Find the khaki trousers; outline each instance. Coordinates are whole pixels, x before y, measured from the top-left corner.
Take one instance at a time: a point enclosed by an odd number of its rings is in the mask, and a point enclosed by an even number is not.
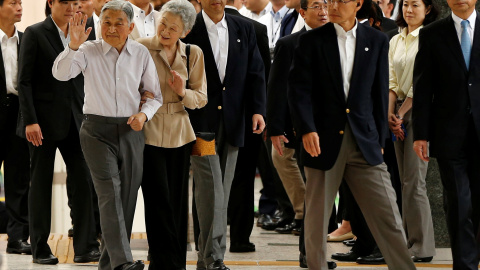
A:
[[[335,164],[332,169],[325,171],[304,167],[307,179],[306,186],[306,198],[305,235],[307,262],[310,270],[327,270],[326,254],[327,250],[327,234],[328,222],[336,194],[343,178],[349,186],[386,261],[390,270],[405,270],[416,269],[407,248],[405,234],[403,229],[402,222],[396,201],[396,196],[389,177],[385,163],[374,166],[368,164],[359,149],[349,126],[347,124],[339,154]]]
[[[413,150],[413,129],[411,121],[411,110],[404,116],[404,122],[407,132],[407,136],[404,141],[395,140],[394,144],[402,189],[402,213],[404,229],[407,235],[407,244],[412,255],[419,257],[424,257],[435,256],[435,249],[434,232],[430,206],[428,198],[425,179],[427,173],[428,163],[420,159]]]
[[[295,157],[295,149],[286,148],[283,142],[282,143],[283,156],[280,156],[276,150],[272,147],[272,157],[273,163],[282,182],[288,196],[293,206],[295,213],[295,219],[303,219],[304,213],[305,187],[303,179]]]

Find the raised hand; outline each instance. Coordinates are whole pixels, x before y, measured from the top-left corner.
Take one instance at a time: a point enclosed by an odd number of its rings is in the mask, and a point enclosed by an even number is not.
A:
[[[184,89],[185,84],[183,80],[180,75],[176,71],[172,70],[170,70],[171,74],[172,74],[172,78],[169,78],[168,81],[169,86],[176,92],[179,96],[184,97],[186,92],[185,87]]]
[[[92,30],[91,26],[89,28],[85,30],[87,19],[87,15],[81,16],[84,14],[80,13],[76,13],[70,20],[69,25],[69,29],[70,41],[69,45],[70,49],[74,50],[78,50],[81,44],[82,44],[87,40],[89,35]]]

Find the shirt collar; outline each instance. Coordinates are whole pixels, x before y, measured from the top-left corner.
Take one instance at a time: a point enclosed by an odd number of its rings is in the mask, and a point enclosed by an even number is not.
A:
[[[345,37],[346,36],[350,33],[352,34],[355,39],[356,37],[358,24],[358,20],[356,18],[355,20],[355,24],[353,28],[347,32],[339,25],[335,23],[334,22],[334,27],[336,31],[337,36],[341,37]]]
[[[102,38],[101,43],[102,41],[102,46],[103,54],[106,55],[110,50],[114,49],[117,50],[114,48],[104,40]],[[132,42],[128,37],[126,41],[126,42],[122,50],[122,52],[126,51],[127,52],[130,54],[131,54],[131,42]]]
[[[98,23],[100,20],[100,19],[96,14],[94,11],[93,16],[94,23]]]
[[[208,29],[212,27],[213,25],[217,25],[219,24],[228,30],[227,25],[225,18],[225,14],[224,12],[222,20],[219,23],[215,24],[205,12],[206,11],[202,10],[202,15],[205,22],[206,28]]]
[[[289,9],[285,4],[281,9],[276,12],[278,13],[274,13],[273,10],[273,6],[270,11],[269,11],[273,18],[274,17],[276,16],[274,15],[280,16],[278,17],[283,18],[289,10]],[[271,6],[271,3],[270,4]]]
[[[469,25],[471,29],[474,29],[475,27],[475,25],[477,14],[476,10],[474,10],[467,20],[469,21]],[[459,17],[452,12],[452,19],[453,19],[455,24],[461,29],[461,23],[463,20],[463,19]]]
[[[54,24],[56,27],[59,33],[62,37],[65,37],[65,33],[61,30],[53,19],[53,16],[52,18],[50,14],[50,16],[51,18],[54,23]],[[69,34],[67,32],[67,38]]]
[[[236,10],[238,11],[238,9],[234,6],[229,5],[225,5],[225,8]]]
[[[406,27],[401,30],[400,35],[404,38],[405,38],[409,35],[414,36],[412,37],[416,37],[418,36],[420,31],[423,27],[423,25],[420,26],[416,29],[407,35],[408,28]]]
[[[19,44],[19,37],[17,28],[15,26],[14,36],[13,34],[12,38],[16,38],[17,44]],[[8,40],[8,36],[4,33],[4,31],[0,29],[0,42],[3,42],[4,37],[7,37]]]
[[[141,14],[144,14],[144,16],[147,16],[151,14],[153,14],[153,12],[154,8],[152,4],[150,2],[150,10],[151,12],[147,15],[144,11],[135,5],[134,5],[130,3],[134,11],[134,16],[137,17]]]
[[[306,22],[305,25],[306,31],[309,31],[313,29],[314,28],[310,27]]]

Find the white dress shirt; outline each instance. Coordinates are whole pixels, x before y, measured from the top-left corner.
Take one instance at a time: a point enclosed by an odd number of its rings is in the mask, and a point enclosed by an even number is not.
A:
[[[133,8],[134,12],[134,19],[133,21],[140,34],[140,37],[150,37],[155,36],[156,32],[155,26],[154,13],[155,12],[154,8],[152,4],[150,4],[150,8],[151,12],[147,15],[146,16],[145,11],[136,6],[132,4],[131,4]]]
[[[356,19],[355,25],[352,29],[347,32],[338,24],[334,23],[334,27],[336,31],[338,44],[339,48],[341,68],[345,98],[347,100],[349,92],[351,76],[352,74],[355,54],[356,44],[356,34],[358,23]]]
[[[0,28],[0,40],[3,62],[5,73],[5,77],[7,90],[7,94],[14,94],[18,96],[17,85],[18,63],[18,52],[19,38],[17,29],[15,29],[14,35],[9,38]]]
[[[477,15],[476,11],[474,10],[467,20],[469,21],[469,26],[467,29],[467,31],[469,35],[471,43],[469,44],[473,45],[474,32],[476,19]],[[454,22],[455,28],[456,29],[460,44],[461,44],[461,36],[462,30],[461,23],[463,20],[452,12],[452,18]]]
[[[129,117],[139,112],[139,107],[142,91],[147,90],[155,95],[155,99],[147,99],[146,103],[142,105],[141,112],[146,113],[147,119],[151,119],[162,104],[162,98],[159,81],[155,65],[147,48],[135,41],[128,39],[120,54],[115,49],[103,40],[95,41],[88,41],[81,45],[77,51],[73,51],[67,46],[65,50],[59,54],[54,63],[52,70],[54,78],[62,81],[66,81],[77,76],[82,72],[85,79],[85,97],[83,109],[84,114],[93,114],[108,117]]]
[[[102,39],[101,28],[100,19],[96,14],[94,11],[93,15],[93,19],[95,31],[96,40],[98,40]]]
[[[305,22],[302,16],[301,17],[300,13],[295,24],[292,30],[291,34],[295,33],[299,31],[304,27],[305,23]]]
[[[51,18],[57,28],[60,37],[64,48],[67,47],[70,42],[70,37],[69,33],[67,33],[67,37],[65,37],[65,35],[63,31],[61,30],[53,19],[54,18]]]
[[[269,11],[272,7],[272,6],[271,2],[269,2],[262,11],[261,10],[258,14],[253,12],[246,8],[244,10],[243,8],[238,12],[242,13],[240,14],[246,17],[254,20],[257,21],[266,14],[268,13],[268,9]]]
[[[207,29],[208,35],[214,56],[217,68],[221,82],[223,82],[225,76],[228,57],[229,36],[227,23],[225,19],[225,13],[223,16],[222,20],[216,24],[212,21],[208,15],[202,10],[202,15]]]
[[[265,15],[258,20],[259,22],[263,24],[267,27],[267,31],[269,42],[269,47],[273,49],[280,36],[280,32],[281,24],[282,20],[289,10],[285,5],[279,10],[276,12],[273,11],[273,8],[270,4],[270,8]]]

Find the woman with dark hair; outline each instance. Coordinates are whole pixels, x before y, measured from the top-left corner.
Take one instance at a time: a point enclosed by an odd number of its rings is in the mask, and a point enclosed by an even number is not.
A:
[[[430,206],[426,191],[426,185],[425,180],[428,164],[417,157],[413,149],[413,136],[411,116],[413,96],[413,72],[415,57],[418,51],[418,37],[421,28],[437,18],[438,10],[431,0],[403,0],[396,23],[402,28],[400,33],[393,37],[390,42],[389,57],[389,113],[388,117],[390,129],[393,133],[394,143],[402,189],[402,215],[404,228],[407,235],[408,246],[414,261],[430,262],[435,254],[435,248],[433,227]]]

